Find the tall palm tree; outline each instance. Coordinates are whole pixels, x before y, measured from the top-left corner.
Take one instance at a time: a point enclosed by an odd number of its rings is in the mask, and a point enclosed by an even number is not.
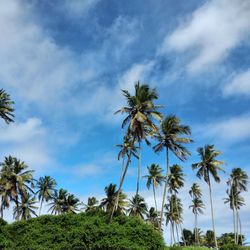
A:
[[[96,210],[98,207],[98,203],[99,203],[97,199],[95,198],[97,197],[89,197],[87,203],[88,204],[84,204],[85,210],[85,212],[92,211]]]
[[[141,141],[144,140],[148,143],[147,136],[157,132],[157,127],[154,123],[152,119],[161,120],[162,116],[157,109],[161,106],[155,106],[154,101],[159,98],[155,89],[151,89],[147,84],[142,84],[142,85],[138,82],[135,86],[135,94],[131,95],[127,90],[121,90],[127,102],[127,106],[123,107],[115,113],[127,114],[127,115],[122,124],[122,128],[125,128],[127,125],[127,130],[126,134],[132,138],[132,146],[137,142],[139,145],[139,151],[141,146]],[[116,203],[118,202],[119,197],[122,187],[131,159],[133,151],[129,150],[127,160],[122,177],[120,181]],[[139,190],[140,168],[140,164],[138,164],[137,195]],[[116,205],[112,212],[110,218],[111,222],[115,209]]]
[[[147,218],[146,221],[151,223],[157,230],[159,226],[159,214],[155,208],[153,207],[151,207],[148,212],[147,214]]]
[[[178,239],[179,237],[177,227],[181,222],[182,224],[182,216],[183,208],[181,202],[181,200],[174,194],[169,197],[168,198],[168,203],[163,207],[165,207],[166,225],[170,224],[170,231],[171,245],[176,243],[175,230],[176,227],[176,235]]]
[[[147,211],[148,211],[146,202],[145,201],[143,197],[139,195],[136,195],[132,197],[133,198],[129,200],[128,211],[129,216],[133,216],[138,217],[142,219],[144,219],[144,215],[147,215]]]
[[[33,197],[30,193],[26,193],[25,195],[21,197],[21,201],[19,205],[14,207],[14,215],[15,219],[20,220],[28,220],[33,216],[31,215],[37,216],[36,212],[35,210],[39,208],[36,205],[37,202],[34,196]]]
[[[222,171],[224,170],[220,167],[223,163],[223,162],[216,159],[221,153],[221,152],[215,149],[214,145],[206,145],[203,147],[201,147],[197,149],[197,151],[201,159],[201,161],[192,165],[192,169],[197,169],[197,177],[204,180],[208,185],[209,189],[210,200],[211,210],[212,219],[212,223],[214,234],[214,240],[216,248],[218,248],[215,229],[214,219],[213,204],[212,197],[211,178],[213,178],[216,182],[220,182],[220,178],[218,174],[218,171]]]
[[[191,135],[191,131],[190,126],[182,125],[180,119],[173,115],[168,115],[162,122],[160,131],[155,137],[158,142],[158,144],[153,147],[154,150],[157,154],[165,149],[166,151],[166,170],[164,190],[163,194],[162,203],[162,207],[160,217],[160,228],[163,220],[163,212],[165,203],[167,188],[167,183],[169,171],[169,152],[172,152],[179,160],[185,161],[190,153],[184,145],[193,141],[189,137],[182,137],[186,135],[189,136]]]
[[[190,194],[191,198],[200,198],[202,197],[202,193],[200,187],[197,183],[193,183],[193,184],[190,189],[189,192],[189,196]]]
[[[194,197],[192,201],[192,205],[189,206],[190,209],[191,207],[193,214],[194,212],[195,218],[195,228],[194,232],[195,238],[195,242],[198,246],[199,244],[199,238],[197,224],[198,226],[198,214],[203,214],[203,210],[205,207],[205,206],[203,202],[200,198],[196,197]]]
[[[36,184],[36,188],[38,189],[37,194],[38,192],[38,198],[40,202],[39,216],[40,216],[42,207],[44,200],[47,202],[52,198],[53,192],[54,192],[56,187],[56,183],[55,179],[49,176],[43,176],[45,177],[40,177]]]
[[[170,194],[174,194],[176,198],[180,188],[184,187],[184,174],[181,166],[174,164],[174,165],[170,167],[170,172],[168,178],[168,182],[169,190],[168,190]],[[185,239],[182,228],[181,223],[178,223],[178,226],[179,224],[181,230],[182,236],[184,243],[185,246],[186,244]],[[178,208],[178,204],[175,204],[175,206],[177,214],[179,214]],[[176,233],[178,233],[178,230],[176,225]],[[175,198],[175,202],[178,202],[177,198],[176,200]]]
[[[8,196],[10,201],[14,201],[14,202],[18,208],[19,202],[19,196],[21,197],[25,195],[28,191],[33,192],[32,188],[31,187],[33,184],[33,172],[35,172],[31,170],[27,170],[28,166],[23,162],[16,158],[11,156],[7,157],[6,156],[4,162],[0,163],[1,170],[0,171],[0,182],[3,188]]]
[[[165,179],[163,175],[162,174],[163,171],[159,165],[154,163],[149,166],[147,166],[148,173],[149,174],[143,177],[147,178],[147,182],[146,185],[149,190],[152,185],[153,189],[153,193],[155,205],[155,210],[158,211],[157,209],[156,194],[155,190],[159,185],[161,186]]]
[[[247,173],[240,168],[234,168],[231,173],[230,176],[229,181],[228,179],[227,184],[229,187],[228,191],[227,189],[228,198],[225,199],[225,203],[230,203],[230,207],[233,211],[234,236],[235,244],[238,244],[239,240],[239,234],[238,230],[240,219],[238,210],[239,210],[242,205],[244,205],[244,201],[243,197],[240,196],[241,192],[246,192],[247,190],[248,181],[248,177]],[[240,231],[241,231],[241,227],[240,226]]]
[[[50,207],[48,211],[51,211],[51,213],[57,215],[55,214],[60,214],[64,213],[64,209],[65,203],[67,199],[68,194],[67,190],[63,189],[58,189],[60,190],[55,190],[54,194],[52,196],[52,202],[48,205],[50,205]]]
[[[106,212],[110,214],[112,212],[115,205],[117,195],[116,184],[112,184],[112,183],[105,187],[105,189],[106,197],[101,200],[100,207],[104,209]],[[119,196],[119,199],[116,212],[119,214],[125,214],[125,208],[127,203],[125,199],[126,199],[126,195],[125,194],[121,192]]]
[[[12,101],[11,100],[10,95],[5,92],[5,90],[1,89],[0,90],[0,116],[7,124],[11,122],[14,122],[13,117],[14,119],[14,109],[12,105],[15,103]]]

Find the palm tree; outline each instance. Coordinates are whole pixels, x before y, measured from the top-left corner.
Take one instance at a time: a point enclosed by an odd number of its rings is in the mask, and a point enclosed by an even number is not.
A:
[[[151,164],[150,166],[147,166],[148,173],[149,174],[143,177],[148,179],[146,185],[149,190],[152,184],[153,189],[153,193],[155,205],[155,210],[158,211],[157,208],[156,195],[155,190],[160,184],[160,187],[162,183],[165,179],[163,175],[162,174],[163,171],[159,165],[155,164]]]
[[[19,205],[14,207],[14,215],[15,219],[20,220],[28,220],[33,216],[31,215],[37,216],[36,212],[35,210],[39,208],[36,206],[35,206],[37,201],[36,200],[34,196],[33,196],[29,193],[28,193],[21,197],[21,201]]]
[[[203,214],[203,210],[205,207],[204,203],[203,202],[200,198],[196,197],[194,197],[192,201],[192,205],[189,206],[189,208],[192,208],[192,212],[194,213],[195,217],[195,228],[194,232],[195,238],[195,243],[198,244],[199,244],[199,238],[197,225],[198,223],[198,214]]]
[[[132,197],[133,198],[129,200],[128,212],[129,216],[133,216],[138,217],[142,219],[144,219],[144,215],[147,215],[147,205],[143,197],[139,195],[136,195]]]
[[[5,92],[5,90],[1,89],[0,90],[0,116],[7,124],[11,122],[14,122],[13,117],[14,119],[14,113],[13,115],[14,109],[12,106],[14,103],[15,102],[11,101],[10,95]]]
[[[247,173],[240,168],[234,168],[231,173],[230,176],[229,180],[227,182],[229,189],[227,190],[228,198],[225,199],[225,203],[230,203],[230,207],[233,211],[234,236],[235,244],[238,244],[239,240],[239,236],[238,229],[240,222],[239,212],[238,211],[243,204],[244,206],[244,201],[243,197],[240,196],[241,192],[245,192],[247,191],[248,177]],[[241,234],[241,225],[240,227],[240,236]]]
[[[65,213],[72,213],[74,214],[79,211],[79,205],[81,205],[81,204],[78,198],[76,198],[74,194],[68,194],[66,197],[62,206],[62,212]]]
[[[24,196],[28,191],[33,192],[32,188],[30,186],[34,185],[33,184],[33,172],[35,172],[31,170],[27,170],[28,166],[23,162],[16,158],[11,156],[7,157],[6,156],[4,162],[0,163],[1,168],[0,173],[0,182],[5,193],[9,198],[10,201],[14,201],[17,207],[18,207],[19,203],[19,195],[21,196],[20,197]]]
[[[127,130],[126,134],[132,138],[132,146],[137,142],[139,145],[139,151],[141,147],[141,141],[145,140],[148,145],[147,136],[153,133],[157,132],[157,126],[153,123],[153,119],[161,120],[162,116],[157,110],[160,106],[154,105],[154,101],[159,98],[155,89],[151,89],[148,85],[144,84],[142,85],[138,82],[135,86],[135,94],[131,95],[127,90],[122,90],[122,92],[125,97],[127,102],[127,106],[123,107],[115,113],[126,113],[127,115],[122,124],[122,128],[125,128],[127,125]],[[122,177],[120,181],[116,203],[118,202],[119,197],[122,187],[132,155],[132,151],[129,149],[127,160]],[[138,169],[137,190],[136,194],[138,194],[139,190],[140,168],[140,164],[138,164]],[[116,207],[115,205],[110,217],[111,222]]]
[[[112,183],[105,187],[105,189],[106,197],[101,200],[100,207],[104,209],[106,212],[110,214],[112,212],[115,205],[117,195],[116,184],[112,184]],[[118,214],[125,214],[125,207],[127,203],[126,204],[125,198],[126,200],[126,195],[121,192],[119,196],[119,202],[118,200],[117,210],[116,210]]]
[[[166,212],[165,210],[166,221],[166,225],[170,224],[170,232],[171,244],[172,246],[172,242],[176,243],[175,232],[175,228],[176,226],[176,230],[177,238],[179,238],[177,227],[181,222],[182,224],[182,218],[181,213],[182,215],[183,210],[182,206],[181,201],[176,195],[170,195],[172,196],[168,197],[168,203],[164,205]]]
[[[170,172],[168,178],[168,182],[169,190],[168,190],[170,194],[174,194],[176,198],[180,188],[182,188],[184,185],[184,174],[181,166],[174,164],[174,165],[170,167]],[[181,224],[182,223],[179,223],[182,235],[183,241],[184,241],[184,245],[186,245],[185,238],[183,234],[183,230]],[[179,214],[178,208],[178,204],[175,204],[177,214]],[[178,233],[177,227],[176,229],[176,233]],[[177,202],[177,199],[175,199],[175,202]]]
[[[98,199],[97,201],[96,197],[89,197],[87,203],[88,204],[84,204],[85,210],[85,212],[92,211],[96,210],[98,207]]]
[[[202,193],[200,189],[200,187],[197,183],[193,183],[193,184],[190,189],[189,192],[189,196],[190,194],[191,198],[200,198],[202,197]]]
[[[151,207],[148,212],[147,214],[147,218],[146,221],[151,223],[157,230],[159,226],[159,215],[157,211],[154,207]]]
[[[218,171],[222,171],[224,170],[220,167],[223,163],[223,162],[216,159],[221,153],[221,152],[216,150],[213,145],[206,145],[203,147],[201,147],[196,150],[201,158],[201,161],[192,165],[192,169],[197,169],[197,177],[204,180],[208,185],[209,189],[210,200],[211,210],[212,219],[212,223],[214,234],[214,240],[216,248],[218,248],[218,246],[216,236],[214,220],[213,205],[212,197],[211,178],[213,178],[216,182],[220,182],[220,178],[218,174]]]
[[[37,180],[36,188],[38,189],[37,194],[38,192],[38,198],[40,202],[39,216],[40,216],[43,202],[44,202],[44,199],[47,202],[51,199],[54,191],[55,191],[56,183],[55,179],[49,176],[43,176],[45,177],[40,177],[38,181]]]
[[[179,159],[183,161],[187,159],[187,157],[190,153],[183,144],[187,144],[193,141],[189,138],[183,137],[183,135],[191,136],[191,131],[190,126],[182,125],[180,119],[173,115],[168,115],[162,122],[160,131],[155,137],[158,142],[153,148],[156,153],[162,152],[164,148],[166,151],[166,169],[165,182],[162,203],[162,207],[160,217],[160,228],[163,220],[163,212],[164,208],[167,189],[167,183],[169,171],[169,153],[170,151]]]
[[[51,213],[56,215],[57,214],[62,214],[64,211],[65,202],[67,199],[68,194],[67,190],[63,189],[59,189],[58,192],[56,189],[51,199],[53,201],[49,204],[50,206],[50,207],[48,211],[51,211]]]

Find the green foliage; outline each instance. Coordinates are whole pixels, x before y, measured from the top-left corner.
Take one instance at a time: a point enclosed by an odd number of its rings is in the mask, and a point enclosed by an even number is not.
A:
[[[92,249],[99,250],[103,249],[112,250],[118,249],[129,250],[144,250],[164,249],[163,239],[159,232],[154,229],[152,225],[148,225],[138,218],[132,218],[123,216],[115,217],[110,225],[107,222],[109,217],[104,213],[100,211],[95,213],[65,214],[56,216],[46,215],[26,221],[20,221],[7,225],[1,227],[2,231],[0,238],[0,249],[11,250],[15,249],[18,250],[43,250],[47,249],[60,250],[77,250]]]

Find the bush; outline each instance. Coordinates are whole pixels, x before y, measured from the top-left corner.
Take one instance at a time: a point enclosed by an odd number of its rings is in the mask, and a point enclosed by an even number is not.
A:
[[[111,224],[107,224],[108,216],[101,212],[92,214],[84,213],[75,215],[71,214],[55,216],[50,215],[46,215],[26,221],[15,222],[8,225],[2,226],[2,233],[0,237],[0,249],[11,250],[44,250],[48,249],[57,250],[82,250],[86,249],[101,250],[113,250],[117,249],[126,250],[159,250],[164,249],[163,239],[160,233],[153,228],[153,226],[146,224],[142,220],[135,218],[120,216],[114,218]]]
[[[250,247],[245,246],[241,246],[233,244],[228,244],[223,246],[222,247],[221,245],[220,250],[250,250]]]

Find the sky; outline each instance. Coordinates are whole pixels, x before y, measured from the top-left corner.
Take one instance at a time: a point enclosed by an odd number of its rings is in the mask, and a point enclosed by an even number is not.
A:
[[[175,114],[181,119],[182,123],[191,126],[194,143],[188,147],[193,155],[185,162],[180,162],[171,155],[170,164],[178,163],[184,168],[186,182],[185,187],[179,192],[185,207],[184,228],[193,228],[194,219],[189,208],[191,200],[188,196],[188,190],[194,181],[201,184],[207,209],[199,219],[199,225],[204,232],[211,227],[210,213],[207,195],[208,187],[196,178],[191,168],[191,164],[199,160],[196,149],[207,144],[215,144],[216,148],[222,152],[220,159],[224,161],[225,174],[221,173],[221,184],[213,183],[216,225],[218,234],[233,231],[232,220],[232,213],[224,202],[227,177],[233,167],[240,167],[250,174],[249,156],[250,146],[250,56],[250,2],[246,0],[231,1],[223,0],[188,0],[130,0],[126,1],[108,0],[52,0],[1,0],[0,5],[0,86],[6,90],[15,102],[15,123],[8,125],[0,122],[0,160],[10,154],[26,162],[30,168],[35,170],[35,178],[49,174],[57,180],[58,188],[64,188],[78,196],[85,202],[89,196],[104,197],[104,187],[111,183],[118,183],[121,164],[117,159],[118,150],[115,145],[121,143],[125,131],[121,129],[122,116],[113,113],[126,103],[120,89],[128,89],[132,94],[135,82],[147,83],[160,94],[156,103],[164,106],[161,111],[166,115]],[[146,175],[146,166],[155,163],[165,166],[164,154],[157,155],[148,147],[144,145],[142,153],[142,175]],[[137,161],[132,161],[123,189],[130,197],[135,193]],[[250,201],[249,194],[245,194],[246,206],[241,209],[243,231],[250,239]],[[153,205],[152,190],[146,190],[145,179],[141,179],[141,193],[149,204]],[[158,188],[157,199],[160,204],[162,189]],[[10,219],[10,213],[6,212],[6,216]]]

